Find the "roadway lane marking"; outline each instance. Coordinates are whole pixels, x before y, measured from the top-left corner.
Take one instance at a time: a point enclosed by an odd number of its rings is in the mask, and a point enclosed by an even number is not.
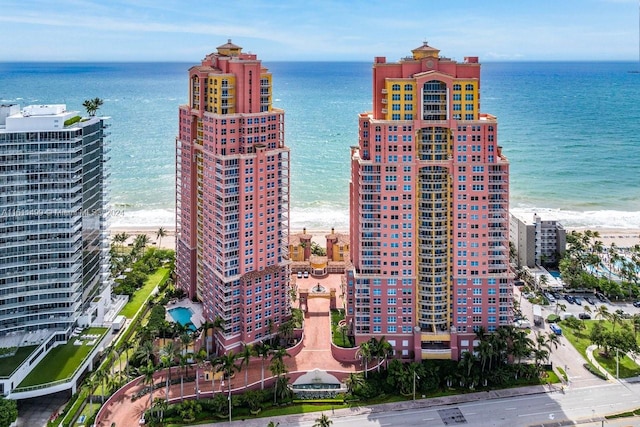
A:
[[[512,407],[510,408],[505,408],[505,410],[515,410],[518,408]]]
[[[425,418],[427,419],[423,419],[423,421],[432,421],[436,419],[434,418]]]
[[[543,412],[531,413],[525,414],[521,414],[517,415],[520,417],[524,417],[533,415],[537,415],[548,414],[552,415],[552,413],[550,413],[547,411]]]

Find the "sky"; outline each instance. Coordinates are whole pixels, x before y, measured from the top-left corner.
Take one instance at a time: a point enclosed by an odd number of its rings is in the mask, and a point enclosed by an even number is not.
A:
[[[639,44],[639,0],[299,0],[3,0],[0,9],[0,61],[198,61],[229,39],[265,61],[370,61],[376,56],[387,56],[391,61],[406,56],[424,41],[441,50],[441,55],[460,60],[465,56],[479,56],[482,61],[638,60]]]

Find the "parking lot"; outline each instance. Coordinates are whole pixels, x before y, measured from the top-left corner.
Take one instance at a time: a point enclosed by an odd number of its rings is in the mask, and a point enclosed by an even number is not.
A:
[[[613,313],[620,309],[630,317],[635,314],[640,314],[640,304],[636,303],[639,306],[634,306],[633,302],[623,302],[611,301],[602,296],[598,299],[594,293],[566,293],[549,291],[544,293],[547,299],[550,303],[542,306],[547,313],[544,317],[552,313],[556,313],[557,304],[565,307],[562,311],[559,307],[557,311],[558,315],[564,313],[570,313],[577,317],[582,313],[591,312],[591,318],[593,318],[595,312],[600,305],[605,305],[610,313]],[[522,294],[521,302],[527,298],[527,294]],[[514,294],[516,298],[520,298],[519,290]],[[586,311],[585,307],[590,307]]]

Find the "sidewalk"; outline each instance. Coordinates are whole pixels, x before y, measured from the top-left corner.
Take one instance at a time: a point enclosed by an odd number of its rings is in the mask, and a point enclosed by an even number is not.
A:
[[[331,412],[326,410],[323,412],[332,419],[361,415],[428,408],[438,406],[454,405],[484,400],[524,396],[546,393],[551,391],[544,386],[532,386],[455,395],[443,397],[421,399],[368,406],[362,406],[337,409]],[[263,427],[271,421],[282,426],[293,425],[303,422],[314,422],[319,415],[320,411],[310,413],[235,421],[231,423],[200,424],[198,427],[242,426],[246,427]]]
[[[587,347],[585,351],[588,361],[599,370],[602,374],[606,376],[607,380],[615,380],[615,377],[614,377],[605,370],[595,359],[593,355],[593,351],[597,350],[597,345],[591,345]]]

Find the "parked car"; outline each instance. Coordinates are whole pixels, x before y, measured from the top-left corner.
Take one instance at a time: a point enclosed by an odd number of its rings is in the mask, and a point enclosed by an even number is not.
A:
[[[562,329],[557,325],[552,323],[551,325],[550,323],[550,329],[557,335],[562,335]]]
[[[546,292],[545,291],[544,296],[550,303],[555,303],[556,301],[556,300],[553,295],[548,292]]]
[[[598,292],[597,294],[596,292],[596,298],[602,302],[607,302],[607,298],[602,293]]]
[[[591,319],[591,316],[587,313],[579,313],[578,317],[580,318],[578,319],[586,320]]]
[[[308,271],[304,271],[303,273],[303,277],[306,278],[310,277],[309,276],[309,272]]]
[[[571,295],[566,294],[564,297],[566,301],[570,304],[574,304],[575,300],[574,299]]]
[[[633,306],[636,307],[640,308],[640,301],[635,301],[634,303],[633,301]]]
[[[584,300],[588,303],[592,305],[595,305],[595,301],[590,297],[584,297]]]
[[[561,299],[561,294],[559,292],[555,291],[551,293],[557,300]]]
[[[297,278],[302,278],[303,276],[303,275],[302,271],[298,271],[297,274]]]
[[[576,296],[577,297],[573,297],[573,299],[575,303],[576,304],[580,306],[582,305],[582,301],[581,298]]]

